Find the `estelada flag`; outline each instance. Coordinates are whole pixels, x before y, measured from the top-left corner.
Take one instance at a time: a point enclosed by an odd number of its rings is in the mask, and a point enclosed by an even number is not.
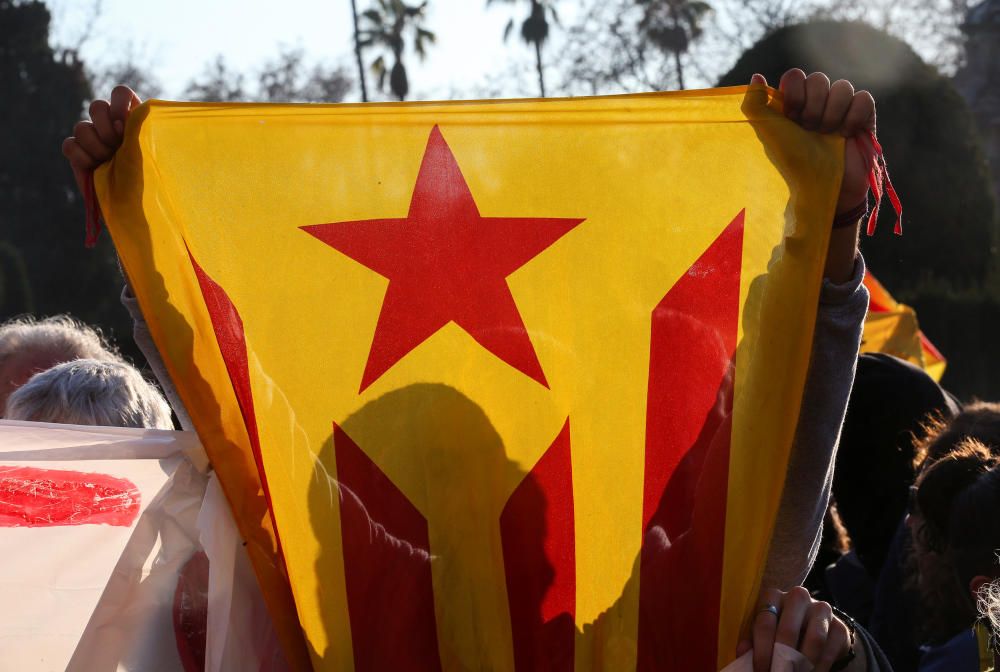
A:
[[[807,367],[822,267],[842,166],[843,140],[805,132],[782,116],[776,91],[743,88],[566,100],[357,105],[249,105],[148,102],[132,114],[117,158],[97,174],[101,207],[152,333],[227,492],[292,663],[322,669],[711,670],[733,658],[738,637],[752,610],[780,495]]]
[[[864,283],[870,294],[869,308],[864,328],[861,352],[873,352],[889,354],[908,361],[922,368],[936,381],[940,381],[948,362],[920,328],[915,311],[908,305],[899,303],[869,271],[865,276]]]

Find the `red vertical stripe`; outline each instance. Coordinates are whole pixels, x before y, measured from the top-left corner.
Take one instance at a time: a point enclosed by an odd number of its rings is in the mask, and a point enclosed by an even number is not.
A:
[[[735,351],[737,335],[744,213],[740,213],[658,304],[652,313],[643,510],[643,543],[641,556],[638,670],[715,671],[725,524]]]
[[[337,424],[333,426],[337,474],[340,490],[342,540],[349,615],[356,671],[360,672],[403,671],[436,671],[441,669],[437,637],[427,522],[407,498]]]
[[[271,518],[280,557],[281,545],[262,459],[248,364],[248,355],[243,323],[238,311],[223,288],[204,272],[189,250],[188,254],[197,278],[213,327],[214,333],[236,396],[248,435],[262,488]]]
[[[519,672],[538,670],[571,672],[574,666],[575,600],[576,591],[574,509],[569,421],[567,420],[556,439],[513,493],[505,506],[500,519],[502,543],[515,658],[515,669]]]

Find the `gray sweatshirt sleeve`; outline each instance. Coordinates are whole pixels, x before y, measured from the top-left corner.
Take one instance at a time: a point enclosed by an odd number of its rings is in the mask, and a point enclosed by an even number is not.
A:
[[[821,291],[810,364],[797,428],[786,476],[786,481],[767,558],[762,585],[787,590],[804,580],[819,550],[824,516],[829,502],[837,448],[854,378],[864,321],[869,301],[869,293],[862,283],[865,270],[863,259],[858,255],[852,279],[842,284],[834,284],[825,279]]]
[[[121,301],[130,314],[133,321],[133,338],[136,344],[145,357],[151,369],[180,423],[183,430],[194,431],[194,426],[173,384],[162,358],[153,341],[146,322],[130,286],[126,283],[121,296]]]

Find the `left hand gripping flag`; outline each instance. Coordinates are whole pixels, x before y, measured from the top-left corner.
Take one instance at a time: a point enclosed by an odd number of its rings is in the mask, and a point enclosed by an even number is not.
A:
[[[156,342],[227,492],[290,661],[299,668],[338,670],[714,670],[732,659],[741,626],[752,609],[780,495],[806,372],[820,279],[841,168],[842,140],[807,133],[783,118],[774,91],[735,89],[570,100],[363,106],[221,105],[148,102],[133,114],[117,158],[96,176],[101,207]]]

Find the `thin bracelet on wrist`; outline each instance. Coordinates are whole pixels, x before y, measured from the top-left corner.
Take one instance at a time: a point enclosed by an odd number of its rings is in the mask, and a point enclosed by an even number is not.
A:
[[[857,655],[856,647],[857,639],[857,631],[858,625],[854,618],[837,608],[832,606],[833,614],[845,624],[849,631],[850,643],[847,654],[835,662],[831,668],[831,672],[840,672],[850,665],[855,659]]]
[[[869,213],[869,205],[867,195],[864,200],[857,206],[849,210],[834,217],[832,228],[835,229],[856,226],[861,219]]]

